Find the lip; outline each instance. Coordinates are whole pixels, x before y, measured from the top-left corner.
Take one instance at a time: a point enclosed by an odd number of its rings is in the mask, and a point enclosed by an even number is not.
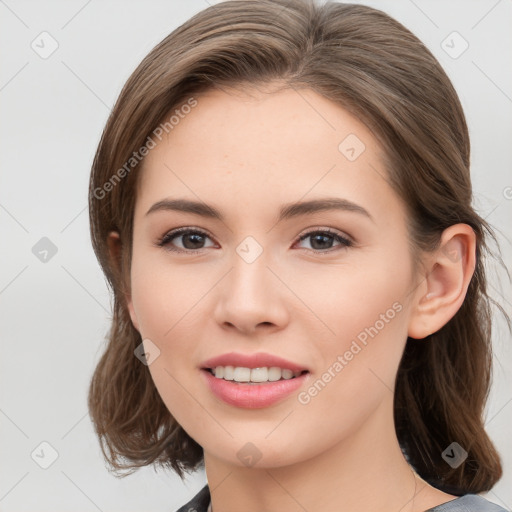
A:
[[[311,371],[306,367],[271,354],[266,353],[244,354],[231,352],[209,359],[201,364],[200,369],[211,369],[217,366],[224,366],[245,367],[251,369],[265,367],[279,367],[283,369],[289,369],[294,372]]]
[[[267,407],[281,401],[304,385],[311,375],[309,372],[294,378],[258,384],[253,384],[239,383],[218,378],[211,374],[209,370],[205,369],[201,369],[201,373],[207,384],[214,395],[228,404],[238,407],[248,409],[255,409]]]

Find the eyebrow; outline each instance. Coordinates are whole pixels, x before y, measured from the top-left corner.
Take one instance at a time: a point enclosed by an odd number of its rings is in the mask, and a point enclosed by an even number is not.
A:
[[[343,198],[332,197],[299,202],[290,203],[282,205],[279,212],[278,222],[304,215],[331,210],[338,210],[359,213],[374,221],[374,219],[366,209],[359,205]],[[179,199],[167,198],[157,202],[151,206],[145,215],[158,211],[175,211],[189,213],[208,218],[218,219],[223,222],[224,217],[219,210],[212,206],[205,203],[186,199]]]

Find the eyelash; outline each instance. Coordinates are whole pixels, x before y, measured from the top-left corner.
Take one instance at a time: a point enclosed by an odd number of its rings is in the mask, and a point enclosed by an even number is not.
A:
[[[173,239],[183,235],[196,234],[206,237],[211,238],[209,234],[199,229],[186,227],[173,230],[167,233],[158,240],[155,245],[172,252],[179,253],[194,254],[199,253],[204,250],[204,248],[195,250],[191,249],[178,249],[170,247],[170,243]],[[309,237],[316,234],[320,234],[327,235],[333,238],[342,245],[339,250],[353,246],[353,241],[348,238],[329,228],[318,228],[307,232],[299,236],[296,242],[300,242]],[[331,249],[325,250],[305,249],[306,251],[315,253],[316,254],[326,254],[334,252],[338,249]]]

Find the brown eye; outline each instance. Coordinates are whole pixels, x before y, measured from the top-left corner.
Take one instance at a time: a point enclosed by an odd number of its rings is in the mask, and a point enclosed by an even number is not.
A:
[[[299,238],[299,242],[309,238],[311,239],[310,245],[312,250],[316,252],[333,252],[328,250],[332,248],[333,241],[339,242],[340,246],[343,248],[349,247],[353,245],[352,241],[338,233],[329,229],[319,230],[310,231]]]
[[[201,230],[188,228],[180,228],[167,233],[158,241],[156,245],[172,252],[185,253],[192,254],[208,247],[204,245],[206,239],[210,239],[210,236],[205,232]],[[311,239],[310,244],[311,248],[307,250],[319,253],[333,252],[338,249],[332,247],[333,241],[338,242],[340,248],[346,248],[352,246],[353,242],[348,238],[335,231],[328,229],[318,229],[310,231],[300,236],[299,243],[309,238]],[[176,247],[174,240],[181,240],[181,247]]]
[[[209,235],[202,231],[196,229],[180,228],[181,229],[174,230],[164,235],[157,245],[171,251],[178,252],[187,252],[192,253],[197,252],[204,248],[205,239],[209,238]],[[181,239],[182,248],[173,247],[173,241],[176,239]]]

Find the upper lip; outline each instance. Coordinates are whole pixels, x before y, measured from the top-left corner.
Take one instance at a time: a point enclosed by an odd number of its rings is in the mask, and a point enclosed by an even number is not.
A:
[[[289,369],[294,372],[305,371],[310,371],[302,365],[295,363],[274,355],[266,353],[244,354],[232,352],[208,359],[201,364],[201,369],[212,369],[218,366],[224,366],[245,367],[251,369],[265,367],[278,367],[282,369]]]

